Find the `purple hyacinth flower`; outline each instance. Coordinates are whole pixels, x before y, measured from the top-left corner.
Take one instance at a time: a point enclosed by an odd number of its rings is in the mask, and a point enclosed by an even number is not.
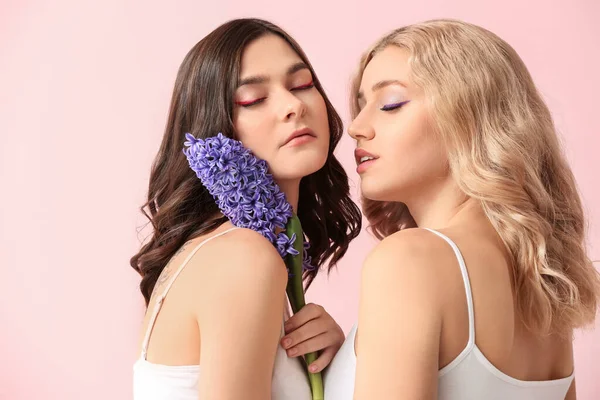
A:
[[[281,257],[284,258],[288,254],[295,256],[300,253],[293,247],[296,239],[296,234],[292,234],[292,237],[290,238],[284,233],[280,233],[276,238],[276,247]]]
[[[221,133],[214,137],[199,140],[187,132],[183,151],[191,168],[215,200],[222,213],[236,226],[251,229],[260,233],[274,245],[283,259],[287,254],[298,255],[293,246],[296,239],[295,234],[290,238],[283,232],[275,234],[277,228],[284,229],[288,220],[292,215],[292,208],[268,171],[268,166],[266,162],[255,157],[250,150],[245,148],[241,142],[226,137]],[[307,251],[309,242],[304,241],[303,268],[312,271],[311,261]]]

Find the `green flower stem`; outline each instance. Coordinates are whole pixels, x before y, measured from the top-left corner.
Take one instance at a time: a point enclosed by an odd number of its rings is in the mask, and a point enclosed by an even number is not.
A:
[[[285,261],[289,271],[293,275],[288,279],[287,290],[288,296],[293,312],[296,313],[305,306],[305,302],[303,282],[302,276],[303,270],[302,266],[303,262],[303,233],[300,221],[296,214],[293,214],[286,224],[286,233],[289,238],[294,234],[297,236],[293,247],[300,253],[297,256],[287,255]],[[312,400],[324,400],[324,393],[321,373],[312,373],[308,370],[308,375],[311,387],[312,395]],[[307,367],[316,360],[318,356],[316,351],[305,356]]]

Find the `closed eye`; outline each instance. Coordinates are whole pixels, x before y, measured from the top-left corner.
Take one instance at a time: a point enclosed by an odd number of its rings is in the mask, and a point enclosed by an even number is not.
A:
[[[381,111],[392,111],[400,108],[409,102],[410,101],[405,101],[403,102],[389,104],[387,104],[380,108]]]
[[[293,91],[296,90],[305,90],[310,89],[314,87],[314,84],[312,80],[311,82],[307,83],[307,84],[292,88],[291,90]]]
[[[245,108],[251,107],[255,105],[257,105],[265,101],[266,97],[262,98],[260,98],[255,100],[247,101],[236,101],[235,104]],[[291,91],[306,90],[311,89],[314,87],[314,83],[315,82],[311,81],[309,83],[290,89]]]
[[[263,102],[266,98],[261,98],[254,100],[250,101],[246,101],[242,102],[243,101],[237,101],[235,102],[237,106],[238,105],[244,107],[250,107],[254,105],[256,105]]]

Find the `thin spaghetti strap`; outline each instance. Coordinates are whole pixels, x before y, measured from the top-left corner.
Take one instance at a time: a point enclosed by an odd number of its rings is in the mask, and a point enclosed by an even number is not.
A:
[[[163,302],[168,292],[179,275],[187,264],[202,246],[212,240],[224,235],[229,232],[240,228],[236,227],[233,227],[208,238],[197,245],[190,253],[182,263],[177,270],[167,285],[164,291],[158,296],[151,318],[150,318],[146,332],[142,346],[142,358],[146,361],[147,350],[151,334],[157,317]]]
[[[466,264],[458,246],[447,236],[435,230],[427,228],[423,228],[435,234],[445,240],[453,249],[459,264],[464,283],[466,295],[469,321],[469,345],[475,343],[475,333],[474,310],[471,287]]]
[[[182,271],[187,264],[201,247],[205,244],[212,240],[224,235],[229,232],[240,228],[236,227],[233,227],[211,237],[210,237],[199,244],[193,249],[180,266],[166,287],[162,294],[160,298],[164,299],[172,286],[176,279]]]

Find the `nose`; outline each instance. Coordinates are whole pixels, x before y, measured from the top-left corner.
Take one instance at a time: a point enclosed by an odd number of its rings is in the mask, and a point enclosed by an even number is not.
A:
[[[282,121],[288,121],[297,118],[303,117],[306,112],[307,107],[305,103],[299,98],[290,92],[286,92],[281,98],[282,104],[280,111],[280,117]]]
[[[371,140],[375,136],[375,132],[371,124],[369,124],[365,117],[361,113],[353,120],[348,129],[348,134],[354,139],[358,141],[361,140]]]

